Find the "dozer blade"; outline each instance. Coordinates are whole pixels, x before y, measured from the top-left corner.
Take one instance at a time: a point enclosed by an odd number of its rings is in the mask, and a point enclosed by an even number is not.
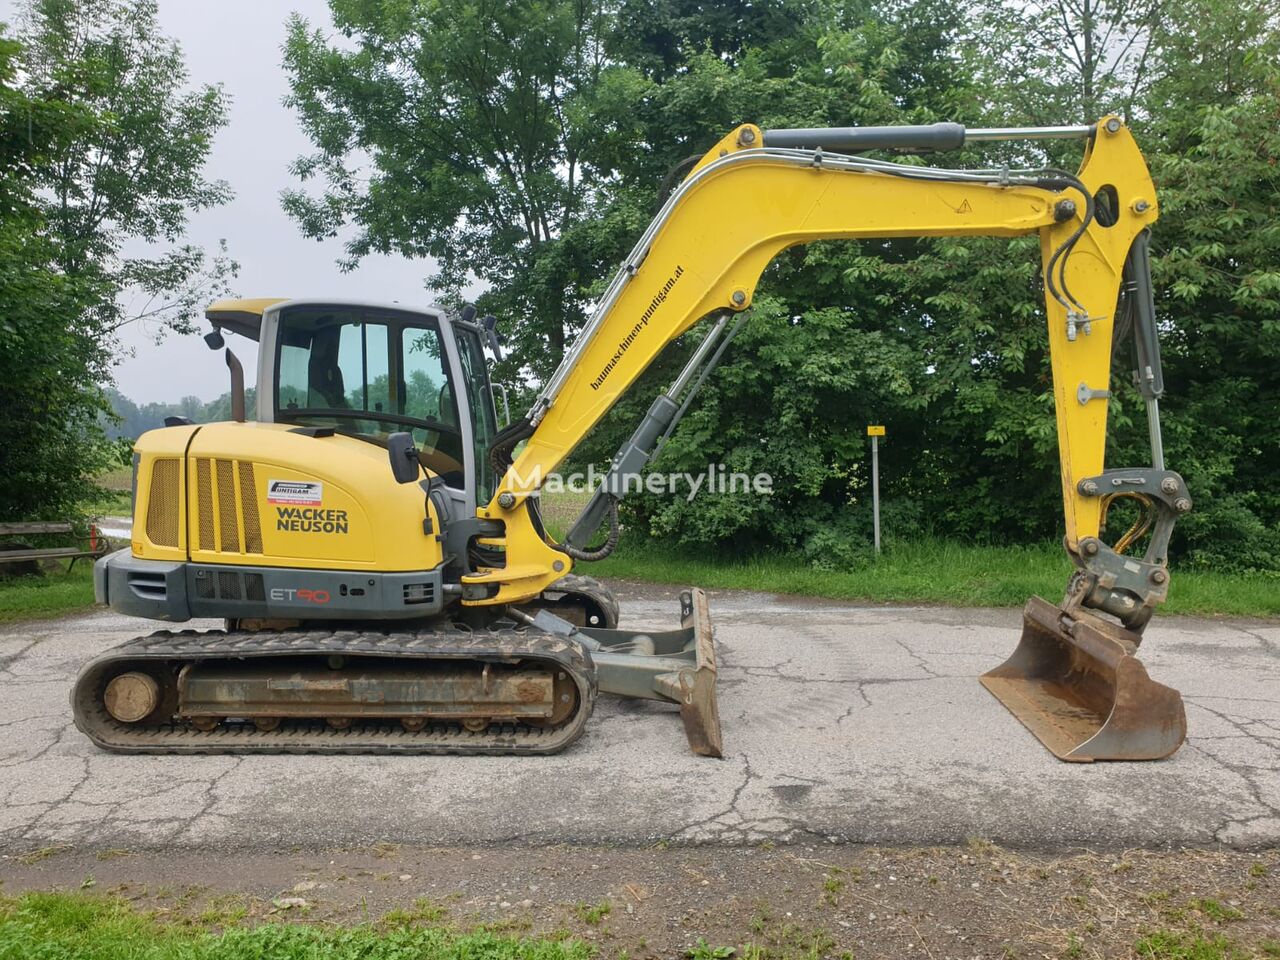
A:
[[[693,752],[703,756],[720,757],[724,754],[716,691],[717,669],[713,635],[708,606],[703,591],[697,590],[681,596],[682,609],[688,611],[683,619],[685,627],[692,627],[694,632],[695,668],[690,682],[686,672],[681,673],[682,695],[680,701],[680,711],[688,742]]]
[[[1039,597],[1031,597],[1024,611],[1024,627],[1018,647],[1006,662],[979,678],[985,687],[1060,760],[1078,762],[1101,760],[1148,760],[1164,758],[1175,752],[1186,738],[1186,720],[1181,696],[1176,690],[1152,681],[1136,654],[1138,637],[1125,629],[1079,609],[1069,613]]]
[[[717,667],[711,620],[705,593],[698,588],[681,593],[681,628],[668,631],[581,628],[577,633],[591,642],[590,653],[597,670],[600,691],[625,697],[650,699],[678,704],[689,747],[696,755],[723,757],[723,746],[716,692]]]

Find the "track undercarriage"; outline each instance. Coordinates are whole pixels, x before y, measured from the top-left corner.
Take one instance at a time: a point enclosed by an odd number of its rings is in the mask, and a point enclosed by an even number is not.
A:
[[[581,736],[599,691],[678,703],[692,749],[705,755],[720,755],[720,732],[715,700],[715,655],[705,597],[697,590],[681,595],[682,628],[665,632],[617,630],[617,601],[591,578],[573,577],[556,584],[546,597],[484,624],[439,618],[427,623],[384,629],[362,624],[246,629],[243,623],[223,631],[161,631],[114,648],[86,665],[71,692],[75,723],[99,748],[130,753],[346,753],[549,754],[562,750]]]

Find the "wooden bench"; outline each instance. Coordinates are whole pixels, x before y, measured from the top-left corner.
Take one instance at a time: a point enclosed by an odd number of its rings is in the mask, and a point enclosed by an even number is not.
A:
[[[33,548],[23,544],[15,546],[0,546],[0,566],[16,563],[30,562],[34,564],[46,559],[69,559],[68,571],[79,558],[97,558],[105,555],[109,549],[108,541],[99,535],[96,526],[90,523],[88,536],[77,535],[72,522],[37,521],[36,522],[0,523],[0,538],[36,535],[40,536],[55,535],[66,536],[85,542],[85,546],[74,546]]]

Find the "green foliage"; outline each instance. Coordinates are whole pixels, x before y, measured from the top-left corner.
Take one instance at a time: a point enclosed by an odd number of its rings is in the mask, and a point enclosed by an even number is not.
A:
[[[1188,560],[1204,565],[1280,570],[1280,420],[1272,414],[1280,405],[1280,180],[1280,28],[1262,10],[1246,11],[1215,4],[1173,3],[1161,38],[1167,64],[1152,86],[1148,136],[1161,145],[1152,158],[1152,171],[1161,192],[1161,218],[1154,236],[1153,276],[1162,296],[1170,463],[1185,473],[1198,507],[1181,526]]]
[[[5,132],[0,149],[0,381],[5,385],[0,402],[0,522],[66,514],[89,490],[84,478],[99,468],[96,422],[102,404],[96,385],[109,359],[85,318],[85,310],[102,292],[94,280],[68,275],[59,268],[59,244],[46,234],[38,202],[36,172],[46,168],[65,142],[93,128],[97,121],[90,111],[60,101],[31,95],[13,85],[23,50],[18,43],[0,35],[0,122]]]
[[[463,0],[393,7],[330,0],[340,45],[293,20],[287,52],[297,106],[318,153],[297,163],[300,175],[324,180],[322,196],[291,195],[286,204],[308,234],[320,236],[354,223],[351,256],[384,249],[441,259],[436,289],[452,296],[471,275],[490,286],[484,298],[516,331],[504,378],[545,377],[618,262],[650,219],[672,169],[746,119],[767,127],[960,121],[976,125],[1071,124],[1120,110],[1134,126],[1160,189],[1161,213],[1152,246],[1168,391],[1164,401],[1166,461],[1189,482],[1197,507],[1179,526],[1172,552],[1177,567],[1240,571],[1280,571],[1280,326],[1280,25],[1265,4],[1242,9],[1221,0],[1101,0],[1084,8],[1059,0],[1028,4],[978,0],[962,9],[940,0],[786,0],[708,5],[685,0],[626,0],[600,5],[503,3],[488,11],[491,27]],[[867,422],[889,425],[882,463],[888,537],[928,535],[1005,543],[1054,540],[1062,535],[1057,449],[1036,239],[940,238],[817,244],[785,253],[767,270],[741,335],[652,469],[699,473],[710,463],[774,477],[774,495],[628,499],[628,525],[643,535],[701,550],[782,551],[821,569],[849,569],[866,559],[870,537]],[[576,454],[574,466],[607,461],[691,348],[689,335],[670,347]],[[1130,383],[1129,346],[1116,344],[1107,463],[1117,466],[1149,463],[1144,405]],[[976,146],[947,164],[1079,164],[1078,142]],[[506,45],[516,19],[537,44]],[[372,164],[368,179],[355,174],[363,156]]]
[[[886,519],[885,532],[1021,541],[1061,536],[1056,444],[1036,240],[945,239],[818,245],[784,255],[767,272],[745,331],[655,465],[655,470],[701,470],[708,461],[775,475],[773,498],[643,499],[629,503],[633,524],[690,546],[791,550],[820,566],[853,565],[868,549],[870,520],[865,423],[889,424],[881,459],[886,506],[905,515]],[[1081,61],[1066,69],[1001,50],[1007,32],[975,35],[963,61],[971,73],[938,80],[929,92],[941,111],[949,101],[964,110],[967,90],[991,97],[981,123],[1058,123],[1086,109],[1134,104],[1140,138],[1161,192],[1162,215],[1152,241],[1168,393],[1163,405],[1167,462],[1187,477],[1197,509],[1179,525],[1172,553],[1178,566],[1242,571],[1280,569],[1280,421],[1269,414],[1280,402],[1276,362],[1280,271],[1277,217],[1280,83],[1277,25],[1261,10],[1244,17],[1224,3],[1190,2],[1174,5],[1104,4],[1091,28],[1097,36],[1150,37],[1146,57]],[[868,103],[866,89],[895,90],[892,20],[824,37],[820,51],[841,50],[841,68],[859,78],[860,103]],[[1129,379],[1128,347],[1118,345],[1113,373],[1108,463],[1147,463],[1145,413]],[[724,75],[716,90],[733,90],[759,105],[776,103],[755,88],[750,66],[703,65],[695,59],[687,74],[667,82],[662,95],[686,104],[712,100],[708,90],[684,100],[678,90],[703,84],[702,70]],[[1078,163],[1059,146],[1041,157],[1022,146],[995,151],[1004,161]],[[843,122],[829,113],[766,114],[764,122]],[[587,456],[606,456],[626,429],[601,429]],[[804,69],[788,77],[794,103],[819,102],[823,92],[800,94]],[[853,122],[907,122],[921,115],[859,114]],[[1068,19],[1057,39],[1064,48],[1084,27]],[[1032,16],[1031,6],[987,12]],[[938,43],[951,34],[939,23]]]
[[[1140,937],[1134,945],[1135,955],[1143,960],[1244,960],[1249,954],[1235,945],[1227,938],[1221,935],[1208,937],[1199,932],[1161,930]]]
[[[506,938],[487,932],[461,934],[430,927],[400,926],[379,930],[369,926],[320,928],[297,924],[266,924],[251,928],[231,926],[219,934],[162,924],[130,910],[120,901],[62,893],[30,893],[16,899],[0,899],[0,960],[26,960],[36,957],[52,960],[92,957],[96,960],[260,960],[414,960],[588,960],[592,951],[578,940],[552,941]]]
[[[205,180],[201,172],[216,133],[227,121],[227,98],[218,86],[186,90],[187,72],[180,47],[158,30],[157,0],[26,0],[22,7],[26,26],[21,38],[27,49],[24,86],[35,95],[77,107],[95,119],[75,136],[61,139],[44,164],[32,170],[47,199],[40,203],[51,234],[58,241],[58,265],[67,275],[91,278],[100,288],[89,318],[96,334],[104,339],[125,324],[145,319],[151,328],[189,330],[200,308],[223,291],[237,267],[222,252],[210,260],[201,248],[180,242],[190,213],[225,203],[231,195],[226,183]],[[149,255],[125,253],[144,245]]]
[[[575,909],[580,918],[588,925],[597,926],[610,914],[613,905],[607,900],[603,900],[596,904],[582,903],[577,904]]]
[[[106,388],[105,393],[112,416],[102,418],[107,437],[125,442],[125,449],[131,449],[131,443],[148,430],[157,429],[163,426],[165,417],[176,416],[185,417],[195,423],[223,422],[231,420],[231,401],[229,392],[207,403],[192,395],[173,403],[157,402],[137,404],[114,388]],[[248,386],[245,390],[246,419],[255,419],[255,388]],[[130,462],[127,454],[124,463]]]
[[[735,948],[727,946],[712,946],[704,938],[700,938],[691,950],[686,951],[685,956],[693,960],[728,960],[736,954]]]
[[[305,181],[321,181],[320,195],[291,190],[284,197],[285,208],[308,236],[332,236],[346,224],[357,231],[347,245],[350,265],[371,251],[435,257],[440,271],[427,286],[453,302],[473,275],[493,285],[480,307],[521,321],[512,332],[521,360],[545,376],[561,358],[567,332],[582,322],[582,287],[599,269],[592,245],[572,239],[580,226],[590,235],[596,172],[583,155],[592,131],[582,129],[574,98],[597,81],[603,62],[604,10],[596,5],[565,0],[518,0],[482,6],[467,2],[372,4],[358,0],[331,0],[331,14],[342,39],[335,43],[296,14],[290,19],[284,59],[293,89],[290,99],[317,151],[296,161],[294,171]]]
[[[215,87],[185,93],[185,71],[178,47],[158,33],[153,0],[31,0],[19,9],[25,30],[17,41],[0,33],[0,305],[0,424],[0,521],[67,516],[95,494],[90,479],[117,459],[102,437],[101,417],[109,411],[99,385],[109,382],[118,327],[139,318],[180,327],[196,303],[221,286],[233,267],[224,257],[207,264],[203,251],[178,243],[189,212],[225,201],[226,186],[205,181],[199,174],[215,131],[225,122],[224,98]],[[123,250],[144,244],[159,254],[126,257]],[[123,306],[132,297],[144,304],[134,311]]]

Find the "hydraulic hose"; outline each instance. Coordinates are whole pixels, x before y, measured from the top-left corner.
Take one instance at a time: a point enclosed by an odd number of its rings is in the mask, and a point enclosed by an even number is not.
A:
[[[586,549],[577,547],[567,542],[556,546],[560,550],[577,560],[588,562],[593,562],[605,559],[612,553],[618,543],[620,532],[617,501],[612,499],[608,509],[609,531],[604,542],[599,547]]]

